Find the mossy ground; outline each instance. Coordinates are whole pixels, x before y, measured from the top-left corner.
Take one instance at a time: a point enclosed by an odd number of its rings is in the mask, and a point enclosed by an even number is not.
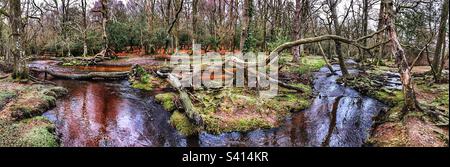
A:
[[[389,110],[379,116],[378,120],[371,137],[367,143],[374,146],[383,146],[387,147],[396,146],[448,146],[448,131],[436,125],[448,126],[448,87],[448,83],[444,84],[435,84],[427,77],[415,77],[415,87],[417,99],[423,111],[415,111],[406,113],[403,111],[404,101],[403,91],[399,90],[392,90],[384,88],[382,82],[382,75],[388,72],[396,72],[395,68],[382,66],[368,70],[366,74],[356,76],[352,76],[339,79],[338,81],[357,90],[365,95],[372,97],[389,106]],[[436,118],[436,116],[430,115],[426,110],[432,110],[435,112],[439,112],[447,116]]]
[[[4,80],[0,82],[0,103],[5,104],[0,109],[0,146],[13,147],[54,147],[59,145],[57,141],[53,124],[45,118],[38,116],[54,106],[57,98],[67,93],[66,89],[59,87],[39,85],[21,84]]]

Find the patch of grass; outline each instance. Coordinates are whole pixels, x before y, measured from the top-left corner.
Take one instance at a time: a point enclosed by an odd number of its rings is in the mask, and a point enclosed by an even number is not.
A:
[[[398,90],[394,91],[389,91],[382,89],[378,90],[374,90],[370,92],[367,92],[367,94],[384,103],[392,107],[396,106],[401,103],[403,102],[404,98],[403,92]]]
[[[76,60],[73,60],[64,62],[63,63],[62,65],[65,66],[82,66],[89,65],[85,63],[82,61]]]
[[[53,125],[50,121],[43,117],[37,117],[28,119],[18,122],[7,122],[0,120],[0,147],[58,147],[59,145],[58,140],[55,134],[55,129]]]
[[[178,131],[181,134],[185,136],[189,136],[194,134],[198,132],[198,128],[190,122],[187,116],[182,113],[181,112],[175,111],[170,118],[170,124],[174,126]]]
[[[151,83],[144,83],[137,81],[138,82],[134,81],[136,82],[132,82],[132,87],[136,89],[146,90],[149,91],[153,90],[153,84]]]
[[[284,91],[280,90],[280,95],[270,99],[263,98],[259,97],[258,92],[253,90],[239,88],[225,89],[219,90],[199,91],[195,92],[194,105],[200,114],[203,120],[205,126],[205,130],[211,133],[217,133],[236,131],[244,132],[261,128],[271,128],[277,126],[278,122],[282,120],[293,112],[302,111],[310,106],[310,94],[312,91],[309,86],[301,84],[297,84],[297,86],[301,87],[306,91],[303,93]]]
[[[325,61],[320,57],[306,56],[308,57],[303,57],[301,58],[301,62],[298,68],[295,69],[295,71],[301,74],[304,74],[320,70],[320,69],[326,65]]]
[[[0,95],[0,110],[2,110],[5,105],[11,100],[17,96],[17,93],[13,91],[5,90],[1,90]]]
[[[155,98],[156,102],[162,105],[165,110],[171,112],[177,109],[176,108],[175,102],[177,98],[177,95],[174,93],[163,93],[155,96]]]
[[[232,132],[234,131],[245,132],[258,129],[264,129],[271,128],[275,127],[275,125],[270,123],[266,120],[262,118],[245,118],[235,119],[228,121],[221,120],[220,118],[216,117],[213,115],[209,115],[208,117],[204,117],[203,122],[204,120],[206,130],[210,133],[218,134],[226,132]]]
[[[20,142],[21,142],[27,147],[58,147],[59,145],[57,141],[56,136],[49,131],[47,127],[35,127],[25,134],[24,135]]]

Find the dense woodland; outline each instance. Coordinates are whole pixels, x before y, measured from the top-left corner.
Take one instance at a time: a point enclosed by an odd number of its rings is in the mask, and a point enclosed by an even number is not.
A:
[[[192,44],[201,44],[203,51],[231,52],[264,52],[269,54],[268,63],[276,59],[278,53],[287,59],[286,65],[303,66],[302,57],[320,56],[329,70],[335,73],[332,64],[337,64],[343,76],[351,76],[345,61],[349,59],[355,60],[359,68],[363,70],[381,66],[395,67],[402,85],[402,112],[424,111],[416,97],[416,85],[413,72],[415,66],[428,66],[432,69],[425,74],[433,78],[428,81],[437,84],[448,84],[449,36],[448,26],[449,0],[259,0],[136,0],[132,1],[118,0],[0,0],[0,62],[2,70],[12,72],[12,78],[26,79],[30,77],[27,62],[44,57],[77,59],[82,60],[113,59],[125,55],[148,57],[167,57],[177,52],[192,53]],[[280,80],[280,85],[287,85]]]

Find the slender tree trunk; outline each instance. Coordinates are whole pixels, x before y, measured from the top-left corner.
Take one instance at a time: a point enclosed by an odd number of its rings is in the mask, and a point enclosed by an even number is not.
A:
[[[395,26],[395,12],[393,6],[393,0],[383,0],[385,5],[386,14],[385,16],[386,20],[386,24],[388,33],[391,40],[391,49],[393,54],[396,58],[396,63],[398,67],[403,88],[404,100],[404,111],[414,111],[419,109],[416,99],[413,80],[410,69],[404,50],[401,45],[398,38]]]
[[[302,0],[296,0],[294,16],[292,27],[292,40],[295,40],[293,41],[300,39],[300,21],[302,10],[301,12],[302,6]],[[291,49],[291,50],[293,57],[293,62],[298,63],[300,58],[300,46],[296,46]]]
[[[369,11],[369,6],[368,1],[370,0],[363,0],[363,12],[362,29],[363,32],[362,36],[366,36],[368,33],[368,27]],[[364,64],[365,58],[365,53],[363,50],[361,53],[361,62],[363,62]],[[367,46],[367,39],[364,39],[363,41],[363,45],[366,46]]]
[[[330,5],[331,13],[331,19],[332,19],[335,31],[335,35],[340,36],[341,36],[341,29],[338,18],[336,9],[338,1],[336,0],[330,0],[329,5]],[[335,48],[337,56],[338,56],[340,68],[341,68],[341,71],[344,76],[349,75],[349,73],[346,66],[344,57],[342,53],[342,49],[341,42],[339,41],[335,41]]]
[[[192,44],[194,44],[198,41],[196,41],[197,37],[197,26],[198,4],[199,0],[193,0],[192,3]]]
[[[147,29],[149,37],[150,39],[153,34],[153,5],[152,0],[146,0],[145,6],[147,21]],[[144,48],[146,48],[145,51],[147,53],[152,53],[153,51],[153,49],[150,43]]]
[[[441,79],[442,72],[442,68],[440,66],[442,58],[442,52],[445,52],[445,49],[443,49],[445,45],[445,37],[447,32],[446,31],[448,17],[449,7],[449,0],[444,0],[444,2],[442,5],[442,7],[440,19],[439,30],[437,36],[436,50],[435,51],[432,65],[434,70],[434,78],[436,83],[439,83]]]
[[[103,50],[105,53],[104,52],[103,57],[108,57],[109,55],[109,41],[107,32],[108,16],[109,18],[108,13],[108,0],[101,0],[101,5],[102,23],[102,32],[103,46]]]
[[[250,0],[244,0],[243,14],[241,28],[242,26],[242,30],[240,40],[240,50],[243,52],[245,52],[245,44],[249,35],[250,22],[251,18],[251,6],[253,5],[252,2],[254,1]]]
[[[86,0],[81,0],[81,4],[83,17],[82,25],[83,29],[83,57],[86,57],[88,53],[87,38],[87,4]]]
[[[385,25],[385,18],[384,20],[385,8],[384,1],[382,0],[380,3],[380,7],[378,20],[378,24],[377,29],[378,31],[382,29]],[[378,65],[382,58],[385,53],[385,46],[384,44],[380,46],[379,50],[378,55],[375,59],[376,62],[374,62]],[[377,35],[377,42],[379,42],[385,40],[386,36],[385,33],[380,33],[382,34]],[[391,60],[391,57],[390,58]]]

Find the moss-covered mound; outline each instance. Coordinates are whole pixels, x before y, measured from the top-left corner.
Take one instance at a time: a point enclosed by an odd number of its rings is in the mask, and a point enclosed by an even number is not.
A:
[[[180,112],[176,111],[171,115],[170,120],[170,124],[176,128],[179,133],[185,136],[188,136],[193,135],[197,133],[199,128],[195,126],[195,125],[191,123],[187,116]]]
[[[309,92],[305,93],[294,93],[281,89],[279,95],[272,99],[261,98],[256,91],[240,88],[230,88],[214,91],[197,91],[194,95],[194,106],[203,118],[205,130],[212,133],[218,133],[236,131],[244,131],[242,132],[263,128],[270,128],[278,126],[279,122],[281,121],[292,112],[297,112],[307,108],[310,104]]]
[[[165,82],[162,79],[155,77],[143,67],[138,65],[134,65],[132,68],[131,74],[129,78],[129,80],[133,88],[138,89],[150,91],[154,90],[155,88],[164,87],[166,86]]]
[[[56,99],[67,93],[66,89],[59,87],[43,85],[38,85],[20,84],[16,82],[11,82],[3,80],[0,84],[0,147],[54,147],[59,146],[54,127],[50,121],[43,117],[39,116],[46,111],[56,105]]]
[[[177,108],[176,103],[178,98],[176,94],[174,93],[163,93],[155,96],[155,98],[156,102],[162,105],[165,110],[171,112],[176,110]]]

